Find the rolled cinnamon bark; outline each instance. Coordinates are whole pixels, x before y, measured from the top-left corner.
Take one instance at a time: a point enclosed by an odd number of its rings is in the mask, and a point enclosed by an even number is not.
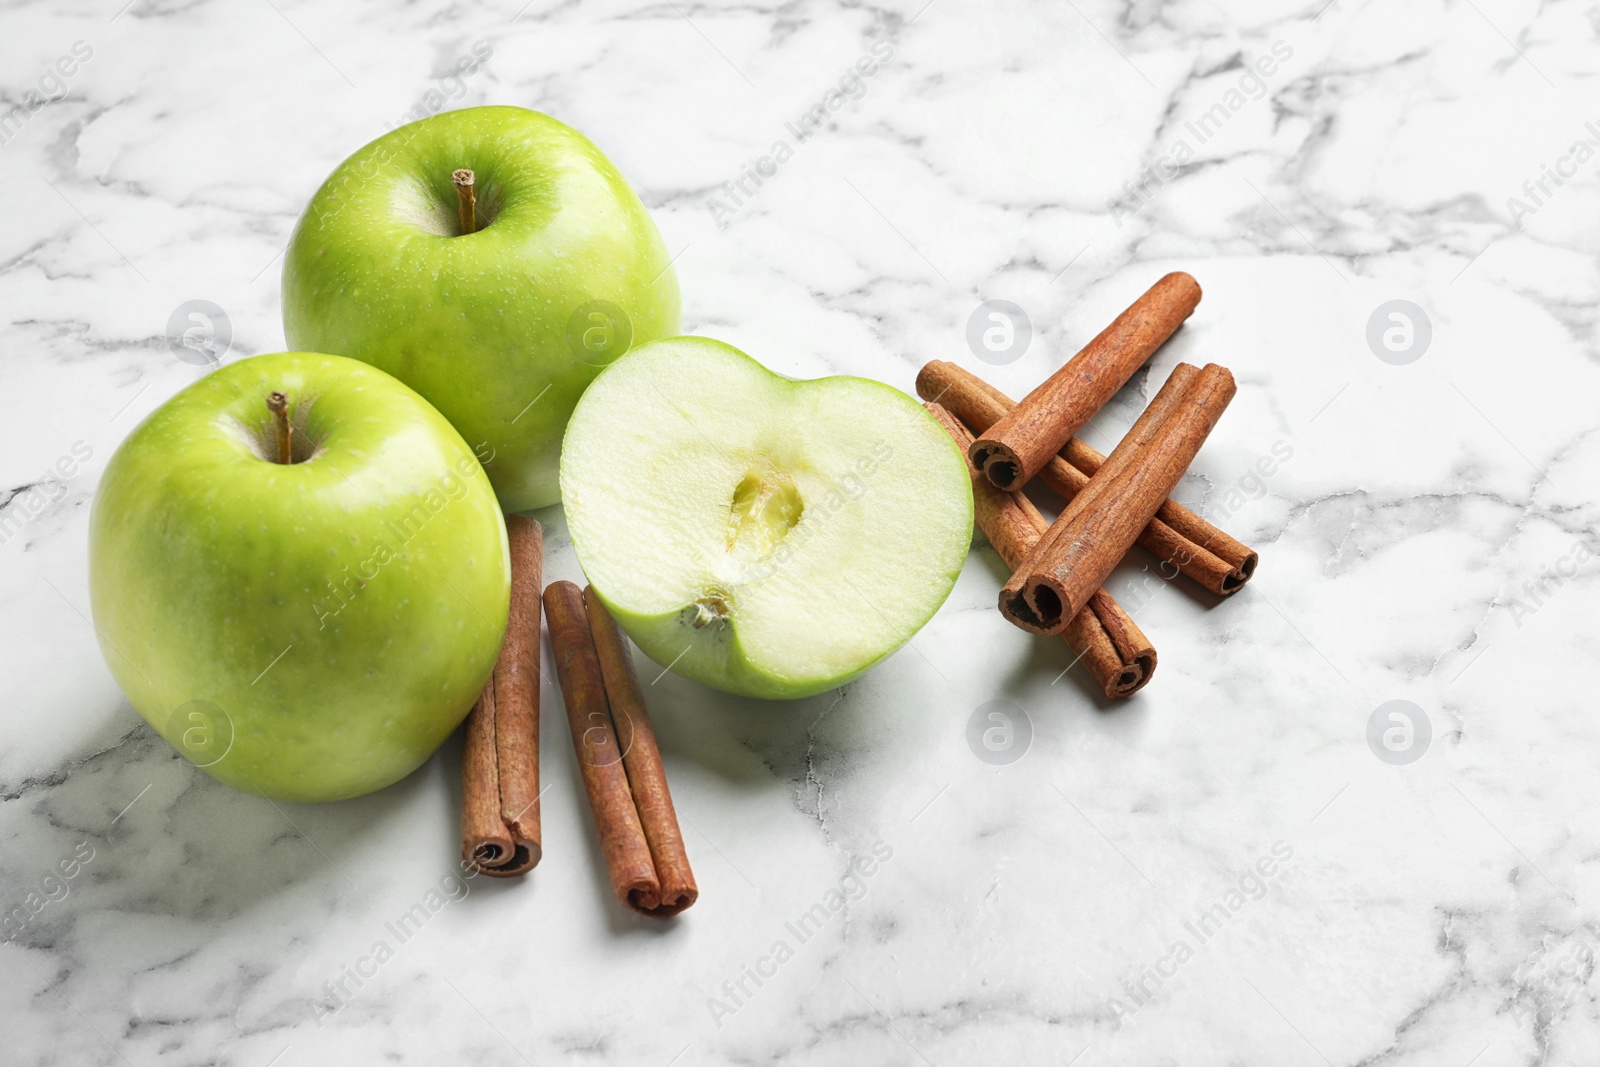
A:
[[[498,759],[495,748],[494,682],[492,676],[482,690],[466,721],[463,750],[461,831],[463,860],[480,872],[503,874],[499,867],[515,858],[515,844],[500,814],[498,771]]]
[[[693,905],[699,894],[685,849],[659,751],[628,644],[608,610],[587,586],[583,593],[591,634],[597,653],[632,798],[649,850],[659,886],[657,906],[643,910],[658,918],[674,915]]]
[[[1149,682],[1156,667],[1157,657],[1152,645],[1127,612],[1102,587],[1092,595],[1087,606],[1076,615],[1063,634],[1069,645],[1075,649],[1108,698],[1116,699],[1130,696]]]
[[[558,581],[547,586],[544,597],[547,624],[574,747],[614,893],[621,902],[635,910],[646,911],[659,905],[659,883],[631,794],[609,708],[601,665],[594,645],[581,590],[572,582]]]
[[[462,857],[481,873],[505,877],[521,875],[538,864],[542,856],[539,796],[539,670],[542,531],[538,522],[519,516],[507,517],[512,583],[507,630],[496,666],[468,720],[463,761]]]
[[[1102,589],[1097,592],[1061,635],[1076,656],[1074,662],[1082,662],[1104,694],[1112,699],[1130,696],[1148,683],[1156,667],[1157,655],[1148,639],[1118,603]],[[972,477],[976,522],[1007,567],[1015,569],[1049,525],[1025,494],[1003,492],[991,484],[968,461],[969,473]],[[930,402],[925,406],[965,452],[973,437],[955,416],[939,404]]]
[[[1058,633],[1082,609],[1177,484],[1237,389],[1228,370],[1212,363],[1201,371],[1181,363],[1121,443],[1035,545],[1000,593],[1001,612],[1020,628],[1037,633]]]
[[[1136,543],[1168,565],[1218,596],[1230,596],[1249,582],[1259,561],[1256,552],[1170,498],[1162,504],[1155,517],[1140,534]],[[936,360],[926,364],[917,376],[916,389],[924,400],[939,402],[975,433],[982,433],[1017,405],[1001,391],[954,363]],[[1106,460],[1101,453],[1073,437],[1039,472],[1040,481],[1069,501],[1077,495]]]
[[[1093,340],[990,427],[972,445],[969,454],[973,462],[999,489],[1017,491],[1041,470],[1194,310],[1201,297],[1201,289],[1190,275],[1178,271],[1164,276]]]

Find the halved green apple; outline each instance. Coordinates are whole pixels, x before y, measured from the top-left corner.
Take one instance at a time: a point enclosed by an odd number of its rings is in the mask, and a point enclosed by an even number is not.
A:
[[[972,536],[972,495],[964,458],[943,429],[910,397],[884,384],[852,376],[795,381],[770,372],[740,350],[706,337],[678,337],[647,343],[604,370],[581,398],[565,433],[559,481],[573,545],[589,582],[626,632],[652,659],[686,676],[732,693],[769,698],[805,697],[851,680],[908,641],[942,605],[961,570]]]

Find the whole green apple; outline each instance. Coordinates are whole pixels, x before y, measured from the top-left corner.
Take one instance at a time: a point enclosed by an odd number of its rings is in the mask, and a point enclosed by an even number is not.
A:
[[[292,236],[285,259],[282,290],[285,335],[292,347],[343,354],[372,364],[400,378],[435,405],[478,452],[506,511],[520,511],[557,503],[560,440],[573,407],[596,373],[632,345],[678,332],[680,292],[666,247],[642,203],[610,161],[583,135],[547,115],[521,108],[493,106],[447,112],[398,128],[361,149],[337,168],[313,197]],[[471,171],[470,185],[457,186],[455,172]]]
[[[173,745],[221,782],[278,800],[315,801],[357,796],[399,780],[423,762],[465,717],[496,662],[509,607],[509,558],[504,523],[489,481],[462,437],[422,397],[389,375],[351,359],[310,352],[255,356],[223,367],[183,390],[152,413],[118,448],[99,483],[90,522],[90,589],[94,622],[111,672],[135,708]]]
[[[963,566],[972,537],[973,501],[965,458],[949,436],[917,402],[887,385],[849,376],[797,382],[775,374],[735,348],[705,337],[680,337],[645,344],[606,369],[583,396],[566,431],[561,470],[564,510],[576,554],[592,588],[648,656],[682,674],[728,692],[768,698],[804,697],[843,684],[907,642],[943,604]]]

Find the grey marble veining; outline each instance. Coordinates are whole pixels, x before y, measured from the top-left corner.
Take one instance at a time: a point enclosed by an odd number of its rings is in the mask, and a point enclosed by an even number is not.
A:
[[[1030,3],[417,4],[115,1],[4,4],[0,34],[0,650],[0,904],[16,917],[0,941],[0,1063],[69,1065],[425,1063],[830,1064],[1588,1064],[1600,1054],[1596,612],[1600,244],[1600,12],[1586,1]],[[1167,269],[1189,269],[1206,289],[1197,315],[1086,431],[1108,449],[1180,359],[1232,366],[1241,390],[1179,493],[1263,553],[1259,579],[1216,606],[1132,556],[1109,583],[1160,649],[1156,681],[1130,703],[1107,707],[1055,642],[1031,641],[992,610],[1002,566],[980,537],[950,602],[906,648],[846,689],[789,705],[754,705],[664,675],[649,691],[703,898],[669,925],[634,918],[610,901],[554,688],[545,690],[545,862],[518,885],[455,879],[459,742],[383,793],[331,806],[277,806],[215,785],[146,728],[109,679],[87,618],[86,514],[105,461],[139,419],[206,370],[174,356],[169,319],[191,300],[225,313],[227,359],[280,349],[279,256],[300,208],[337,161],[408,116],[491,101],[544,109],[591,135],[639,188],[677,258],[688,330],[724,338],[788,375],[861,374],[907,389],[925,359],[954,359],[1020,396]],[[967,345],[969,317],[986,300],[1012,301],[1032,324],[1022,357],[994,366]],[[984,762],[968,735],[996,705],[1012,718],[1014,762]],[[546,510],[549,577],[579,578],[558,508]],[[492,54],[469,78],[449,73],[481,41]]]

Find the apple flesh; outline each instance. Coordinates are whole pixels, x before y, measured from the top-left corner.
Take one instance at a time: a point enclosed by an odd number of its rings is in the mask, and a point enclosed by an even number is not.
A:
[[[803,697],[844,684],[908,641],[942,605],[963,566],[972,536],[972,497],[965,459],[946,433],[917,402],[887,385],[851,376],[796,382],[774,374],[740,351],[713,339],[680,336],[643,346],[604,370],[579,403],[566,432],[561,470],[564,509],[576,554],[593,589],[647,656],[683,675],[728,692],[768,698]]]
[[[90,520],[90,587],[94,621],[111,672],[137,711],[183,753],[227,785],[280,800],[313,801],[350,797],[389,785],[421,764],[465,717],[495,663],[509,606],[509,559],[504,523],[489,481],[461,436],[415,391],[368,365],[338,356],[284,352],[227,364],[182,391],[151,414],[119,447],[101,478]],[[287,395],[292,463],[277,463],[274,420],[265,398],[276,391]]]
[[[343,354],[370,363],[406,382],[436,406],[478,452],[506,511],[521,511],[557,503],[559,448],[565,424],[579,397],[598,372],[631,346],[678,332],[680,310],[679,286],[664,242],[641,202],[615,167],[583,135],[548,116],[523,108],[495,106],[451,111],[401,127],[363,147],[338,167],[314,195],[289,242],[282,283],[285,336],[292,347]],[[475,232],[463,233],[453,173],[461,168],[474,172]]]

